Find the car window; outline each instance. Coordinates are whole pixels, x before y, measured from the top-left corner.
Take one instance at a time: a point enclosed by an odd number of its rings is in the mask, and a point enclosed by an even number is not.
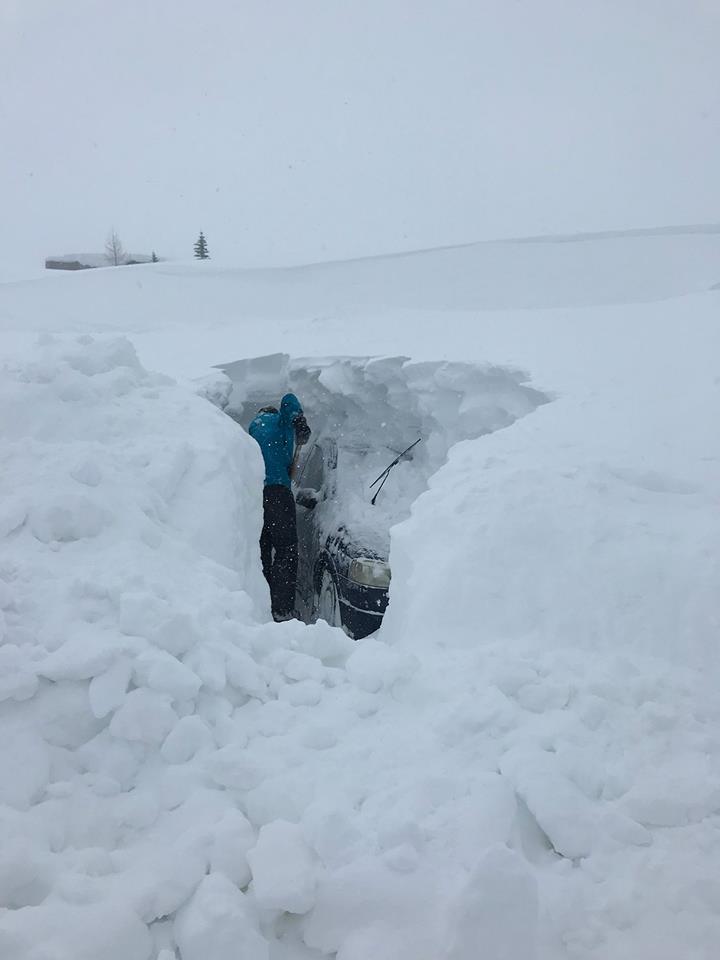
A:
[[[315,491],[320,491],[323,485],[324,477],[324,461],[322,448],[316,443],[309,452],[302,471],[299,481],[299,486],[311,489]]]

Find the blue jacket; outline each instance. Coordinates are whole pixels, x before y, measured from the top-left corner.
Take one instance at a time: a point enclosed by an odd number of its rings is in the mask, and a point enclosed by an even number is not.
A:
[[[260,446],[265,465],[265,486],[278,485],[291,486],[289,471],[293,459],[295,443],[294,420],[303,413],[300,402],[294,394],[288,393],[282,399],[279,413],[262,412],[257,415],[249,426],[249,433]]]

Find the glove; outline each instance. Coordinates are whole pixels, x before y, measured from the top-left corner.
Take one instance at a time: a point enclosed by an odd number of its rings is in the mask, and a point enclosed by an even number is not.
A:
[[[311,431],[303,414],[300,414],[295,418],[294,423],[296,442],[298,446],[302,446],[307,443],[311,435]]]

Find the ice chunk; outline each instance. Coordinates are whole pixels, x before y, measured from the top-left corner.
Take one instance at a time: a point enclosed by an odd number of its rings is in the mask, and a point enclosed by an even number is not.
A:
[[[254,894],[260,906],[302,915],[312,909],[315,897],[316,877],[316,867],[310,850],[305,841],[300,827],[283,820],[278,820],[261,827],[256,846],[249,851],[248,860],[252,873]]]
[[[218,873],[211,873],[203,879],[189,903],[178,911],[174,925],[174,936],[183,960],[252,960],[269,960],[269,950],[267,942],[260,932],[249,901],[228,878]]]

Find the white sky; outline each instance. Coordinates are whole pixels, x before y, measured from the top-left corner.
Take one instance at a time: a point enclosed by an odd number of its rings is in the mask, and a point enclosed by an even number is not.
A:
[[[31,272],[51,253],[101,251],[112,224],[129,250],[188,257],[201,227],[216,259],[250,265],[317,260],[525,234],[720,221],[720,0],[203,0],[0,0],[0,273]]]

